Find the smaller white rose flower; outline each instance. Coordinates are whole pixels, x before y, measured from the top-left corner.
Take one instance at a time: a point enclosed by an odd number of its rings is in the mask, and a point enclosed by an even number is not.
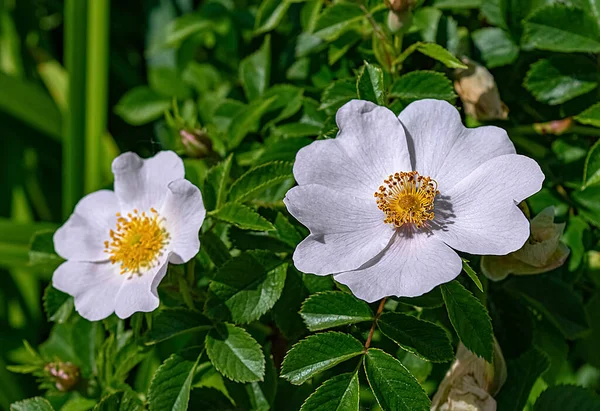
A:
[[[124,153],[113,161],[112,167],[115,178],[114,191],[101,190],[83,197],[76,206],[74,212],[54,236],[54,245],[57,253],[67,261],[57,268],[53,276],[53,287],[74,297],[76,309],[82,317],[92,321],[103,319],[115,312],[119,318],[126,318],[137,312],[151,312],[159,306],[157,288],[167,271],[168,263],[181,264],[190,260],[198,253],[200,245],[198,234],[206,213],[199,189],[185,179],[183,161],[172,151],[163,151],[151,158],[144,160],[134,153]]]
[[[366,101],[354,100],[343,106],[335,116],[340,132],[335,139],[316,141],[298,151],[293,172],[298,185],[287,192],[284,201],[289,212],[310,230],[310,235],[297,246],[293,258],[299,271],[321,275],[334,274],[335,280],[348,286],[357,297],[372,302],[391,295],[412,297],[422,295],[438,285],[454,279],[462,271],[462,262],[455,250],[478,255],[504,255],[519,249],[529,237],[529,223],[516,204],[540,190],[544,177],[538,164],[532,159],[518,154],[504,130],[493,126],[468,129],[463,126],[458,111],[446,101],[423,100],[412,103],[397,117],[388,109]]]

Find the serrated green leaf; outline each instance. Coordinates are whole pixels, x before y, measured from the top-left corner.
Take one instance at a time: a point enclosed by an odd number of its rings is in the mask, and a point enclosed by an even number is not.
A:
[[[156,371],[153,377],[148,390],[149,411],[183,411],[187,410],[192,382],[196,366],[202,353],[196,346],[180,353],[172,354]]]
[[[339,326],[353,324],[365,321],[369,321],[373,320],[373,313],[369,306],[363,301],[356,298],[351,294],[337,291],[330,291],[315,294],[308,298],[303,304],[300,313],[309,330],[316,331]]]
[[[44,398],[40,397],[35,397],[24,400],[16,402],[10,405],[10,411],[54,411],[54,409],[50,403]]]
[[[275,118],[271,119],[265,124],[264,129],[266,129],[294,115],[302,108],[304,89],[302,88],[287,84],[279,84],[268,89],[263,95],[263,99],[275,98],[271,105],[267,108],[269,113],[273,112],[277,114]]]
[[[232,184],[229,193],[229,201],[238,202],[242,202],[247,201],[253,198],[259,193],[264,190],[280,183],[292,177],[292,170],[293,164],[288,162],[275,161],[252,168]]]
[[[600,183],[600,139],[592,147],[588,153],[586,158],[584,170],[583,181],[583,188]],[[599,112],[600,115],[600,109]]]
[[[274,224],[275,230],[275,234],[281,241],[294,248],[303,240],[303,237],[289,221],[284,215],[278,212]]]
[[[302,275],[291,265],[289,265],[285,284],[280,298],[272,309],[272,315],[277,326],[283,334],[289,340],[296,340],[307,331],[304,323],[299,313],[302,303],[308,295],[308,291],[302,279]]]
[[[281,295],[285,283],[287,264],[270,253],[259,251],[248,251],[230,260],[219,269],[209,287],[209,294],[205,308],[206,314],[212,318],[240,323],[248,323],[255,320],[272,308]]]
[[[454,352],[447,334],[442,328],[430,322],[418,319],[416,317],[396,312],[389,312],[381,315],[378,320],[377,324],[382,333],[395,342],[402,348],[424,359],[434,362],[444,362],[454,360]]]
[[[397,79],[393,84],[390,91],[390,97],[396,97],[406,104],[417,100],[429,98],[449,101],[453,101],[456,97],[451,81],[442,73],[431,71],[414,71],[406,74]]]
[[[351,358],[361,355],[365,350],[362,343],[350,335],[338,332],[327,332],[318,334],[312,335],[294,345],[287,354],[283,362],[280,376],[291,382],[292,384],[299,385],[317,374]]]
[[[571,385],[563,385],[561,386],[550,387],[543,392],[537,400],[533,408],[534,411],[580,411],[584,410],[591,411],[596,411],[600,410],[600,399],[589,390],[583,387]]]
[[[315,36],[319,37],[327,41],[332,41],[336,39],[345,32],[355,27],[364,17],[364,13],[357,4],[348,2],[342,1],[324,9],[323,13],[319,16],[314,30]]]
[[[292,2],[288,0],[264,0],[261,4],[256,14],[254,35],[256,35],[270,31],[277,27],[281,21],[285,16],[288,9]]]
[[[473,268],[469,265],[467,260],[463,259],[462,258],[462,262],[463,270],[470,278],[477,287],[481,292],[484,292],[483,286],[477,274]]]
[[[267,112],[269,107],[278,98],[274,96],[266,99],[262,99],[244,107],[231,121],[227,135],[228,135],[228,144],[229,149],[234,149],[241,143],[249,132],[258,130],[258,124],[263,115]]]
[[[171,98],[160,95],[153,91],[147,86],[139,86],[129,90],[125,95],[123,95],[114,109],[115,113],[121,117],[125,121],[129,124],[136,126],[146,124],[163,116],[164,112],[171,106]]]
[[[600,52],[600,30],[593,16],[581,9],[558,3],[540,8],[525,19],[523,23],[524,31],[522,41],[524,47],[563,52]]]
[[[431,402],[423,389],[413,375],[395,358],[379,349],[370,348],[367,352],[364,358],[364,365],[368,382],[373,392],[378,403],[381,407],[383,411],[429,411],[431,406]]]
[[[146,335],[145,344],[152,345],[183,334],[205,330],[212,328],[212,322],[203,315],[199,313],[186,308],[166,308],[153,313],[152,326]]]
[[[511,376],[506,381],[498,395],[496,396],[497,404],[499,410],[514,411],[522,411],[525,406],[534,383],[549,366],[549,361],[545,355],[535,348],[532,348],[516,359],[509,359],[507,362],[507,374]]]
[[[56,289],[51,284],[45,289],[43,300],[44,309],[48,320],[59,323],[63,323],[68,319],[74,308],[74,302],[71,296]]]
[[[382,106],[384,103],[384,87],[383,72],[378,66],[365,62],[358,72],[356,84],[357,94],[360,99],[371,101]]]
[[[487,27],[474,31],[472,34],[473,41],[480,52],[482,57],[488,68],[493,68],[511,64],[517,59],[519,52],[519,47],[514,42],[510,34],[506,31],[497,27]]]
[[[203,192],[203,201],[208,211],[220,208],[224,204],[227,192],[226,187],[227,180],[228,180],[232,162],[232,157],[231,155],[210,169],[207,174]]]
[[[248,101],[253,101],[260,97],[266,90],[270,81],[271,55],[270,35],[267,35],[262,45],[259,50],[242,60],[239,65],[239,77]]]
[[[334,82],[324,90],[321,99],[321,103],[318,110],[324,110],[329,115],[333,114],[342,106],[349,101],[358,97],[357,95],[356,84],[353,79],[343,79]]]
[[[93,409],[93,411],[140,411],[144,410],[143,404],[135,392],[131,390],[121,391],[109,395],[103,398]]]
[[[438,44],[432,43],[416,43],[416,50],[440,62],[449,68],[462,68],[466,69],[468,67],[459,60],[451,53]]]
[[[482,357],[487,361],[491,363],[493,358],[494,342],[491,321],[486,309],[477,298],[476,298],[457,281],[455,280],[441,286],[442,295],[445,302],[450,320],[460,339],[467,348],[474,353]]]
[[[324,382],[314,393],[309,396],[301,407],[300,411],[359,411],[359,383],[357,372],[338,375]]]
[[[215,368],[226,377],[234,381],[241,382],[247,382],[262,381],[265,374],[265,360],[264,355],[259,345],[254,338],[243,329],[230,324],[224,323],[219,325],[208,334],[206,338],[206,348],[208,356]]]
[[[554,56],[548,59],[540,60],[532,65],[526,76],[524,83],[525,88],[531,92],[537,100],[552,105],[560,104],[586,93],[592,90],[598,86],[596,70],[595,66],[589,59],[582,56],[570,56]]]
[[[209,214],[210,216],[227,223],[232,224],[242,229],[247,230],[267,231],[274,229],[273,225],[267,220],[251,208],[242,204],[236,203],[227,203],[218,210]]]
[[[587,124],[592,125],[596,127],[600,127],[600,103],[596,103],[574,117],[574,119],[583,124]]]

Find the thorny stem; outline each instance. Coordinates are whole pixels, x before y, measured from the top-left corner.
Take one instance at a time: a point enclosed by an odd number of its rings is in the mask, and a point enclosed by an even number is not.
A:
[[[382,313],[387,297],[384,297],[381,301],[375,316],[371,329],[370,329],[368,337],[364,347],[365,347],[365,351],[370,347],[371,341],[375,330],[376,324],[378,319]]]

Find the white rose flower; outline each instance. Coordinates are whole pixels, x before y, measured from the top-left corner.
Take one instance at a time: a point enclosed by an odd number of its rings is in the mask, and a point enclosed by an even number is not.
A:
[[[475,254],[503,255],[519,249],[529,237],[529,222],[517,206],[519,202],[540,190],[544,177],[536,161],[515,153],[515,148],[503,129],[491,126],[468,129],[462,125],[458,111],[446,101],[423,100],[412,103],[397,117],[388,109],[366,101],[353,100],[337,111],[336,120],[340,130],[335,139],[316,141],[298,152],[293,171],[298,185],[288,192],[284,201],[290,213],[310,230],[310,235],[298,245],[293,256],[295,265],[300,271],[322,275],[334,274],[335,280],[348,286],[357,297],[372,302],[390,295],[411,297],[424,294],[436,286],[454,279],[462,270],[462,261],[454,250]]]
[[[57,268],[53,276],[53,286],[59,290],[74,296],[76,309],[82,317],[92,321],[103,319],[115,312],[119,318],[127,318],[135,312],[150,312],[159,306],[157,288],[167,271],[168,263],[181,264],[190,260],[198,253],[200,245],[198,234],[206,213],[199,189],[185,179],[183,161],[172,151],[163,151],[151,158],[144,160],[134,153],[124,153],[113,161],[112,167],[115,178],[113,191],[101,190],[83,197],[76,206],[74,212],[62,227],[54,234],[54,245],[57,253],[67,261]]]

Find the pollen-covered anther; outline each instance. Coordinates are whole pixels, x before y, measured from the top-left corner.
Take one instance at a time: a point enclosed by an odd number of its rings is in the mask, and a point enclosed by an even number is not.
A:
[[[121,268],[120,273],[132,276],[136,274],[141,275],[153,266],[163,254],[163,250],[169,241],[169,234],[164,227],[164,220],[155,209],[151,208],[149,214],[135,210],[126,216],[116,213],[117,219],[116,230],[109,230],[110,240],[104,242],[105,252],[110,255],[109,259],[112,264],[119,264]]]
[[[389,176],[374,194],[378,206],[385,214],[384,222],[400,227],[406,224],[411,224],[419,228],[423,227],[426,223],[434,218],[434,202],[435,196],[440,193],[437,188],[437,182],[429,177],[419,175],[415,170],[410,172],[398,172]]]

